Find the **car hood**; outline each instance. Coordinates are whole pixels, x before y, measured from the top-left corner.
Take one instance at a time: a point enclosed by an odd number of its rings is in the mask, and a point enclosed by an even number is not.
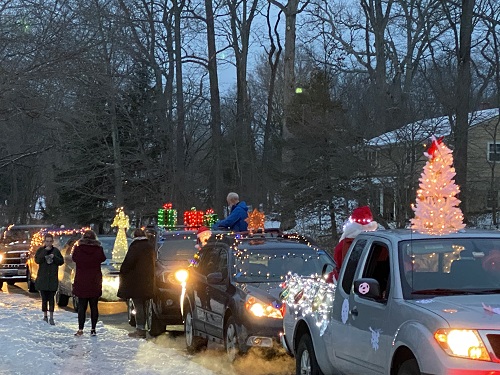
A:
[[[445,296],[411,301],[410,304],[417,305],[440,316],[450,324],[450,327],[456,327],[476,329],[497,329],[500,325],[500,297],[497,293],[490,295],[475,295]]]
[[[119,274],[121,263],[110,261],[107,260],[101,264],[101,271],[103,275],[115,275]]]
[[[264,283],[239,283],[238,286],[248,294],[250,294],[264,301],[269,302],[277,301],[280,305],[281,303],[279,296],[280,292],[282,291],[281,282],[268,282]]]

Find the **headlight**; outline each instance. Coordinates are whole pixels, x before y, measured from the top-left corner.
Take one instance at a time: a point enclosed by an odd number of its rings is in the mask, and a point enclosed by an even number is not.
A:
[[[0,254],[0,264],[3,260],[4,255],[2,254]]]
[[[275,307],[270,304],[267,304],[260,300],[252,296],[246,296],[245,308],[254,315],[258,317],[265,317],[279,319],[283,319],[284,311],[284,304],[281,305],[281,307]]]
[[[476,330],[458,329],[438,329],[434,335],[434,337],[443,350],[449,355],[459,357],[480,360],[491,361],[490,357],[479,334]]]
[[[187,281],[188,277],[188,271],[183,269],[182,269],[175,272],[175,278],[178,282],[182,284],[183,283]]]

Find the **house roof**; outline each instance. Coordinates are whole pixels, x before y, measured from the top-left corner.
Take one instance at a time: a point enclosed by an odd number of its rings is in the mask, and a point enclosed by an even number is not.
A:
[[[398,129],[383,134],[371,139],[366,143],[371,146],[384,146],[399,143],[406,141],[420,142],[428,139],[432,136],[438,137],[451,135],[451,128],[448,115],[434,118],[421,120],[408,124]],[[469,123],[470,127],[478,125],[499,115],[499,109],[496,108],[473,112],[469,114]],[[452,115],[453,121],[455,120],[455,115]]]

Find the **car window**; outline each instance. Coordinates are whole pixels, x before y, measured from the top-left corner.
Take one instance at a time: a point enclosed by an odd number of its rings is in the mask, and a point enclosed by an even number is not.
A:
[[[436,238],[437,239],[405,241],[400,244],[399,253],[400,276],[403,288],[403,294],[405,298],[422,298],[417,292],[439,289],[476,292],[480,293],[481,291],[500,288],[500,240],[480,238],[472,239],[458,239]]]
[[[306,276],[321,274],[326,263],[331,268],[333,268],[333,260],[323,251],[307,246],[301,247],[293,247],[267,248],[259,247],[254,249],[250,246],[242,250],[235,251],[233,259],[232,275],[240,282],[249,282],[280,281],[285,279],[288,273]]]
[[[167,238],[163,243],[158,250],[158,260],[162,261],[169,260],[187,260],[191,259],[196,251],[195,247],[196,243],[196,238],[195,234],[190,236],[185,236],[177,239],[173,239]]]
[[[196,268],[198,272],[205,276],[211,273],[219,271],[220,266],[220,262],[219,255],[220,249],[212,247],[205,247],[202,252],[200,258],[200,262]]]
[[[353,283],[356,270],[362,253],[367,241],[363,239],[357,241],[352,250],[351,254],[347,260],[347,262],[342,280],[342,288],[346,294],[350,294],[351,287]]]
[[[368,260],[363,271],[362,278],[372,278],[377,280],[379,284],[383,299],[378,302],[384,302],[389,294],[390,266],[388,247],[384,244],[376,242],[371,245],[368,255]]]

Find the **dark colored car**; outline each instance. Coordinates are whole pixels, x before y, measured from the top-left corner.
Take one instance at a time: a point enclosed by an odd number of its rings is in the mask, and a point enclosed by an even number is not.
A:
[[[207,345],[208,340],[223,344],[231,361],[240,353],[246,353],[251,347],[268,348],[279,348],[284,308],[279,297],[281,286],[289,272],[300,275],[325,274],[333,269],[334,262],[331,256],[302,237],[294,235],[272,234],[253,235],[243,238],[233,235],[214,235],[202,249],[199,264],[195,267],[190,268],[183,305],[185,334],[188,352],[193,352]]]
[[[183,282],[187,276],[187,270],[196,251],[195,247],[197,238],[197,230],[174,230],[164,232],[158,236],[159,246],[156,253],[155,272],[155,289],[154,297],[148,305],[148,309],[146,325],[150,335],[156,336],[166,331],[166,325],[179,325],[183,324],[180,303]],[[128,303],[128,320],[130,325],[135,326],[135,310],[132,302],[129,298]]]

